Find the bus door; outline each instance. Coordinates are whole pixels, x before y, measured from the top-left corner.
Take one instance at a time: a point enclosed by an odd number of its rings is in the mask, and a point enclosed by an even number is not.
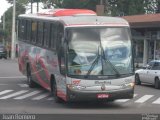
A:
[[[63,31],[60,30],[64,30],[62,29],[64,28],[60,29],[59,28],[60,32],[58,32],[57,41],[59,41],[55,44],[57,44],[57,49],[56,47],[57,51],[58,58],[59,68],[59,72],[58,72],[56,77],[57,83],[57,93],[58,91],[57,95],[63,99],[65,100],[66,98],[66,47],[67,45],[65,41],[64,43],[64,36]]]

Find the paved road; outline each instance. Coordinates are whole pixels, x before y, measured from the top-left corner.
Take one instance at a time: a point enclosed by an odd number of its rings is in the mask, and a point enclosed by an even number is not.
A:
[[[41,114],[93,114],[137,114],[156,113],[156,114],[160,113],[160,90],[155,89],[153,86],[148,85],[136,86],[135,89],[135,96],[133,99],[129,100],[127,99],[119,100],[109,103],[96,103],[92,102],[82,103],[72,103],[68,104],[64,103],[59,104],[55,102],[53,98],[48,91],[47,91],[40,87],[34,88],[29,88],[26,82],[26,79],[18,70],[17,60],[0,60],[0,113],[19,113],[24,114],[22,113]]]

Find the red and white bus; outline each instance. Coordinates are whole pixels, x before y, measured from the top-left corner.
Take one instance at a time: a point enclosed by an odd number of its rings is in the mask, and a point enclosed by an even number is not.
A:
[[[56,101],[64,100],[65,101],[95,101],[99,100],[108,101],[112,101],[118,99],[129,99],[133,98],[134,92],[134,64],[132,50],[132,41],[128,22],[121,18],[100,16],[97,16],[94,11],[82,9],[58,9],[54,10],[50,10],[46,12],[35,14],[25,14],[19,16],[18,29],[19,51],[19,69],[23,74],[27,76],[27,80],[30,87],[34,87],[36,83],[39,84],[46,89],[52,92]]]

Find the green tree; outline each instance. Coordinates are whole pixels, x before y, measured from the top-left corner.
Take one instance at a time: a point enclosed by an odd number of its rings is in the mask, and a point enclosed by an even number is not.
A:
[[[13,7],[10,7],[5,13],[5,21],[6,19],[5,24],[5,31],[7,38],[6,36],[7,41],[11,41],[11,37],[12,27],[12,19]],[[25,8],[21,5],[23,4],[16,3],[16,20],[19,14],[24,14],[25,12]]]
[[[16,0],[16,3],[23,5],[29,4],[28,3],[32,0]],[[9,2],[7,3],[9,3],[13,4],[13,0],[5,0]]]
[[[145,7],[148,5],[143,1],[145,0],[108,0],[109,4],[109,10],[110,10],[112,15],[115,16],[130,15],[140,14],[144,14],[145,12]]]
[[[1,43],[3,38],[5,38],[5,31],[2,29],[0,29],[0,43]]]
[[[146,12],[149,13],[160,13],[160,0],[145,0],[146,4],[147,4],[146,8]]]
[[[61,6],[64,8],[79,8],[86,9],[90,9],[95,11],[96,10],[96,6],[99,2],[99,0],[64,0],[63,2],[62,0]]]
[[[160,0],[158,0],[157,5],[157,11],[155,12],[160,13]]]
[[[16,2],[23,5],[28,5],[26,4],[31,3],[31,1],[34,3],[35,2],[37,2],[48,3],[52,5],[55,4],[60,4],[62,0],[22,0],[16,0]],[[13,0],[7,0],[9,3],[13,4]]]
[[[106,12],[114,16],[131,15],[139,14],[150,13],[159,13],[160,11],[160,0],[103,0],[104,5],[105,3]],[[100,3],[100,0],[38,0],[39,1],[43,2],[47,7],[46,7],[47,9],[50,5],[53,6],[61,8],[77,8],[90,9],[96,11],[96,5]],[[30,2],[31,2],[31,0],[15,0],[18,1],[16,2],[25,6]],[[14,1],[12,0],[6,0],[11,3]],[[32,0],[33,2],[37,2],[37,0],[36,0]]]
[[[2,26],[4,25],[0,24],[0,44],[4,38],[5,40],[7,36],[7,35],[6,31],[2,29],[3,27]]]

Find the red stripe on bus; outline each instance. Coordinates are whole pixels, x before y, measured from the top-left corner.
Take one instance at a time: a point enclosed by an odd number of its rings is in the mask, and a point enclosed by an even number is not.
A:
[[[41,65],[45,72],[45,74],[48,80],[50,80],[49,72],[48,72],[47,68],[44,63],[42,59],[40,57],[39,61]]]
[[[91,23],[93,24],[89,23],[83,23],[81,24],[65,24],[65,26],[129,26],[129,24],[125,23]]]
[[[37,72],[35,65],[34,67],[35,63],[34,61],[33,65],[31,59],[29,56],[29,60],[31,64],[33,71],[35,74],[37,79],[42,86],[46,89],[48,89],[49,85],[46,83],[44,81]]]

